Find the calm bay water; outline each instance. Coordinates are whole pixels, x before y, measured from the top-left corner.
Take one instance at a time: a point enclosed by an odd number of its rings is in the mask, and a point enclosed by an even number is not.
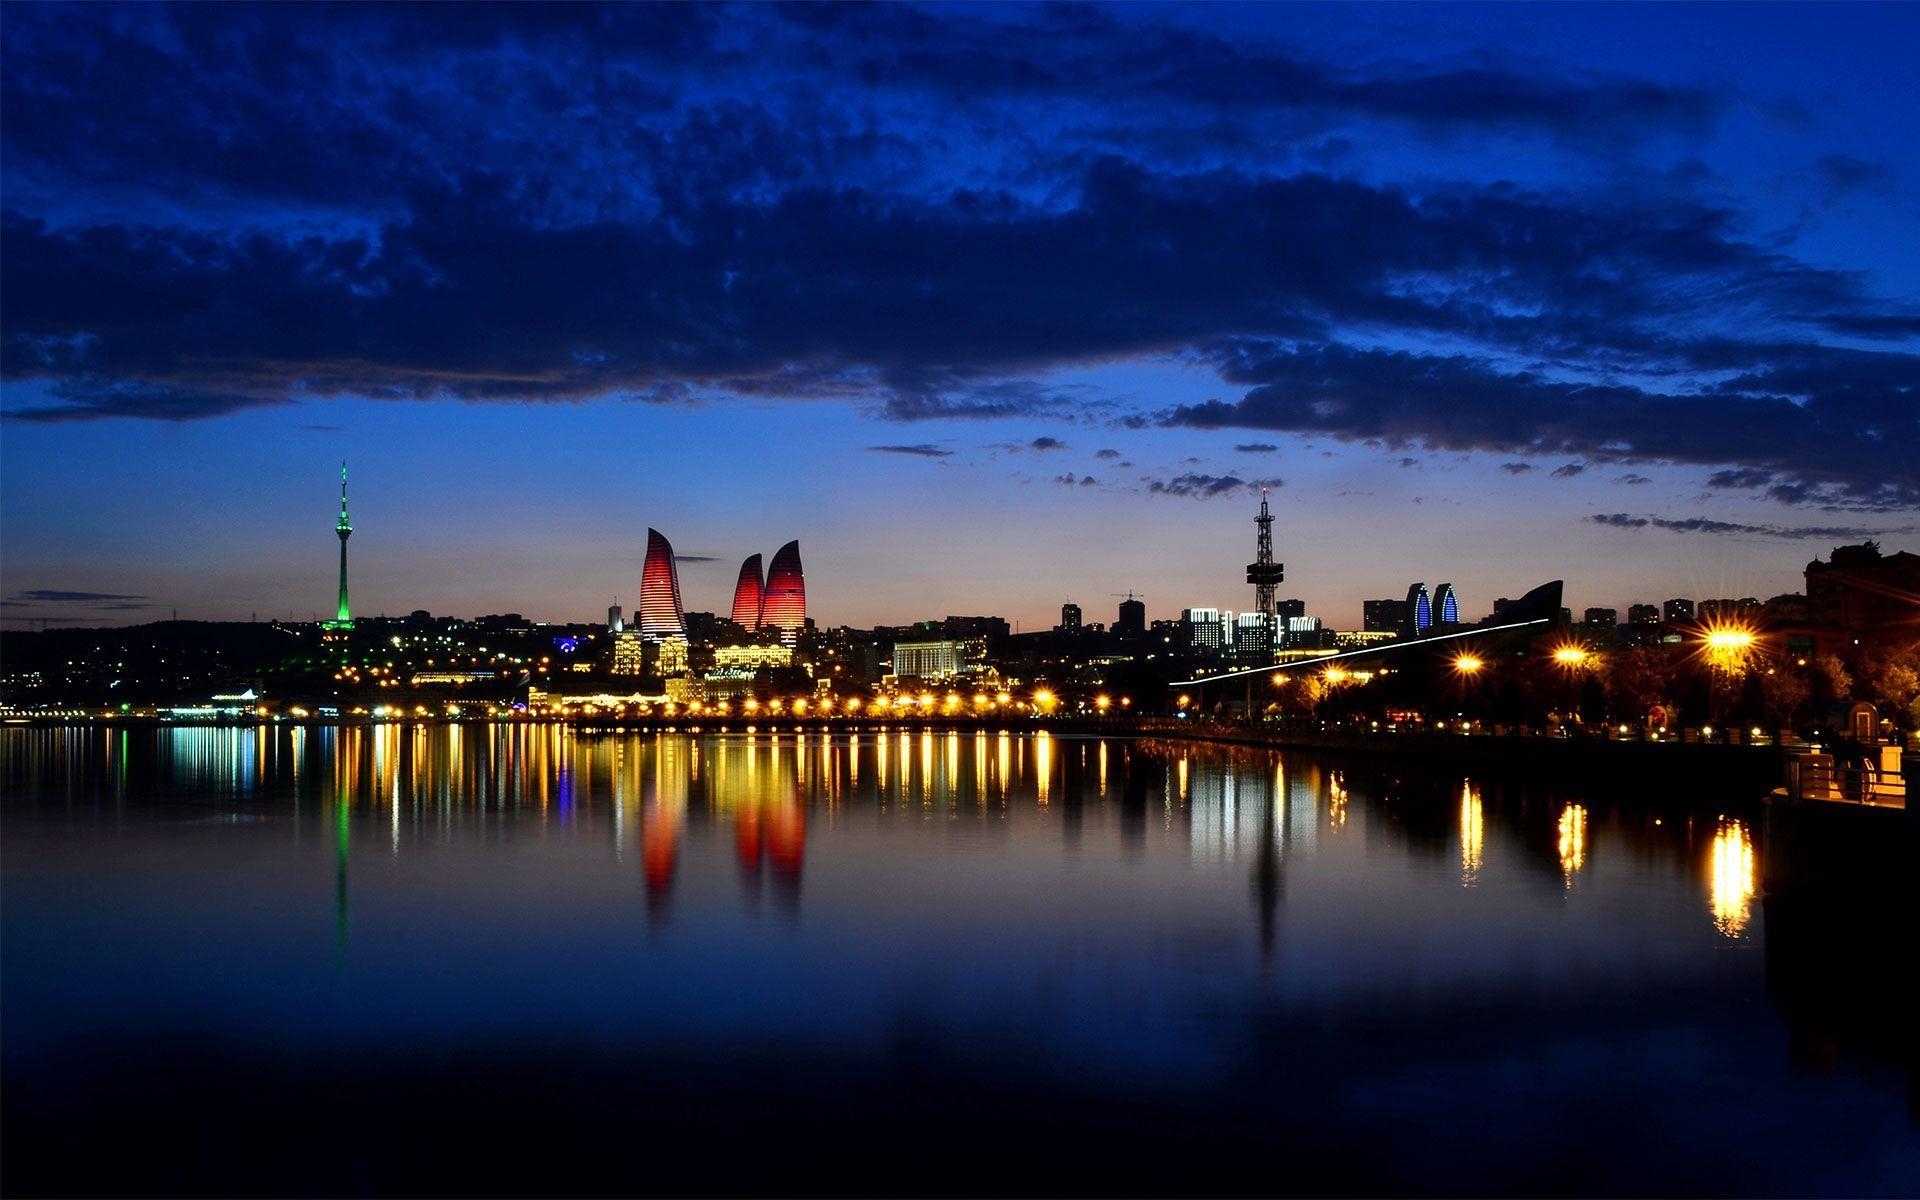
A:
[[[1920,1188],[1910,907],[1766,901],[1758,810],[1714,812],[1683,797],[1488,783],[1403,766],[1152,742],[973,733],[578,736],[554,727],[0,731],[6,1190],[255,1192],[1038,1191],[1913,1193]]]

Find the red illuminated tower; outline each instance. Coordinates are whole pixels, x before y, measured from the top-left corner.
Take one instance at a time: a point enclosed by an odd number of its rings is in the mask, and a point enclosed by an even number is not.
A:
[[[749,630],[757,629],[761,623],[763,603],[762,560],[761,555],[756,553],[745,560],[740,570],[733,600],[731,616],[732,621]]]
[[[669,541],[656,530],[648,528],[648,546],[643,571],[639,609],[641,634],[650,639],[685,638],[686,628],[673,550]]]
[[[790,643],[797,638],[805,623],[805,590],[798,544],[797,539],[784,545],[775,554],[767,573],[761,612],[761,624],[779,628],[782,640]]]

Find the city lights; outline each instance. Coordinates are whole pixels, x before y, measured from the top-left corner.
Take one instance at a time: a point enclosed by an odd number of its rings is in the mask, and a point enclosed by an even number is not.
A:
[[[1706,627],[1701,639],[1701,649],[1708,664],[1717,671],[1729,674],[1738,674],[1746,670],[1758,645],[1758,637],[1752,628],[1738,623],[1717,623]]]

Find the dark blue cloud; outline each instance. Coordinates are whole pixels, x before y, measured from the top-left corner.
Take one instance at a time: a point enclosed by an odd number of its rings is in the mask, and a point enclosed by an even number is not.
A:
[[[1283,486],[1283,481],[1279,479],[1246,480],[1233,475],[1215,476],[1202,473],[1187,473],[1165,480],[1151,479],[1146,481],[1148,491],[1153,494],[1180,497],[1206,499]]]
[[[933,458],[951,457],[955,452],[932,444],[921,443],[902,445],[877,445],[866,447],[871,452]]]
[[[146,595],[108,593],[52,589],[28,589],[13,593],[11,600],[27,603],[75,603],[98,604],[113,602],[127,602],[144,601],[148,599]]]
[[[1165,422],[1603,462],[1667,460],[1765,475],[1755,494],[1820,508],[1889,508],[1920,502],[1904,444],[1918,432],[1920,312],[1872,293],[1859,276],[1793,258],[1694,170],[1635,161],[1640,142],[1701,137],[1739,97],[1601,71],[1549,71],[1510,60],[1344,60],[1119,10],[861,7],[15,7],[0,54],[0,130],[10,183],[0,241],[0,365],[16,420],[199,419],[319,397],[472,401],[846,398],[894,420],[1084,415],[1138,430],[1149,418],[1048,379],[1049,372],[1126,360],[1183,359],[1211,370],[1238,395],[1165,412]],[[1446,154],[1463,139],[1513,148],[1551,144],[1559,162],[1596,164],[1563,186],[1447,177],[1377,147]],[[1817,185],[1833,195],[1898,187],[1883,164],[1838,152],[1818,158]],[[1619,177],[1660,181],[1639,196],[1609,186]]]
[[[1911,533],[1912,527],[1897,528],[1850,526],[1788,526],[1731,522],[1703,517],[1669,518],[1614,513],[1592,515],[1587,519],[1592,523],[1613,528],[1630,529],[1654,528],[1673,532],[1718,535],[1743,535],[1789,540],[1810,539],[1839,539],[1881,536],[1891,533]]]

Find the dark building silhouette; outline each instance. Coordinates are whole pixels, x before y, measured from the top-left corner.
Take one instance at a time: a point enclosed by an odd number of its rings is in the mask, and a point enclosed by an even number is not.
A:
[[[1363,601],[1363,631],[1378,633],[1396,633],[1404,631],[1409,623],[1409,611],[1407,601],[1399,599],[1377,599]]]
[[[1870,645],[1912,640],[1920,631],[1920,556],[1905,551],[1886,556],[1874,541],[1859,545],[1836,547],[1827,561],[1814,560],[1805,567],[1807,612],[1823,643],[1844,646],[1856,641]]]

